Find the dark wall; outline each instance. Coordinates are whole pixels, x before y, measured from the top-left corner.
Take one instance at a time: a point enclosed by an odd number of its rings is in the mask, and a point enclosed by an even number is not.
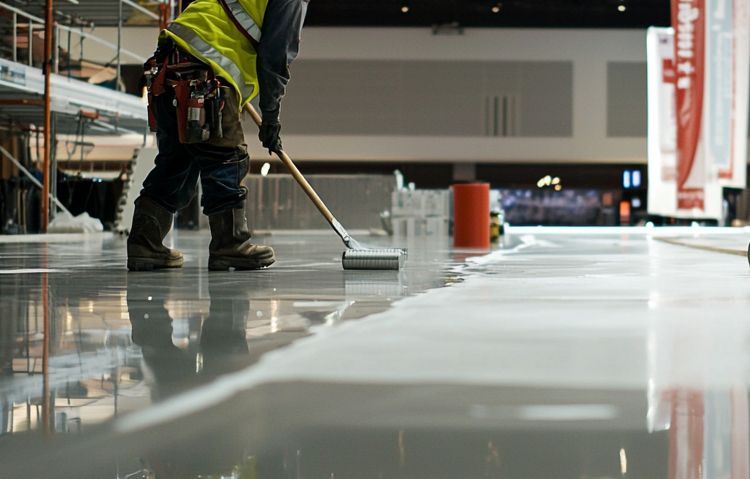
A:
[[[535,187],[539,179],[547,175],[560,177],[564,186],[568,188],[595,189],[622,189],[622,170],[641,170],[644,189],[647,184],[647,169],[645,165],[623,164],[604,165],[576,164],[476,164],[476,180],[490,182],[495,188],[520,188]],[[300,164],[301,171],[307,174],[391,174],[397,169],[403,173],[406,181],[415,183],[418,188],[446,188],[454,183],[453,164],[447,163],[407,163],[391,162],[375,163],[353,162],[305,162]],[[271,173],[286,173],[285,168],[279,163],[273,163]],[[253,161],[251,169],[253,173],[259,173],[263,161]]]

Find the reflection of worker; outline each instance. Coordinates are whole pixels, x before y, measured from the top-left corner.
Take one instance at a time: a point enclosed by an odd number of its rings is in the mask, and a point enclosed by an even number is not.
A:
[[[154,399],[161,399],[189,388],[197,384],[209,381],[222,374],[243,368],[254,361],[249,355],[245,334],[245,323],[249,313],[250,303],[248,298],[242,294],[221,297],[223,291],[218,291],[209,281],[209,295],[216,293],[217,298],[211,300],[208,317],[202,323],[199,344],[183,350],[172,343],[172,319],[166,307],[168,293],[159,293],[159,287],[141,279],[137,281],[128,281],[127,299],[129,316],[131,322],[133,343],[141,347],[144,360],[154,377],[153,392]],[[198,362],[201,366],[196,368]]]
[[[281,150],[279,113],[281,100],[290,76],[288,66],[297,56],[301,30],[308,0],[195,0],[161,35],[157,51],[145,66],[149,89],[151,127],[156,131],[159,153],[138,199],[128,242],[128,267],[131,271],[181,267],[184,261],[180,252],[165,247],[162,242],[171,227],[173,214],[191,201],[200,175],[203,193],[202,201],[203,211],[209,218],[212,239],[209,248],[209,269],[216,270],[265,268],[275,261],[274,251],[270,247],[251,244],[245,211],[246,189],[241,183],[248,170],[249,162],[240,121],[240,109],[259,93],[263,122],[259,136],[263,146],[271,152]]]
[[[251,306],[247,291],[229,288],[231,281],[221,277],[208,276],[208,289],[210,301],[208,314],[202,323],[197,344],[192,341],[185,349],[176,347],[172,340],[174,319],[167,308],[167,300],[173,300],[172,291],[184,290],[185,283],[170,283],[181,278],[171,274],[128,277],[127,302],[133,342],[141,348],[144,362],[153,379],[149,386],[153,400],[163,400],[212,381],[220,376],[246,368],[254,363],[268,347],[262,344],[251,353],[246,338],[246,324]],[[147,451],[144,461],[156,479],[183,479],[197,477],[237,477],[237,471],[241,471],[240,477],[271,477],[250,472],[259,467],[262,472],[270,466],[256,464],[260,459],[249,460],[243,437],[253,426],[243,422],[229,421],[218,421],[200,431],[198,435],[175,438]],[[301,335],[294,334],[271,342],[276,346],[284,346]],[[274,457],[269,459],[264,456],[264,463],[272,459],[274,467],[282,462]]]
[[[217,292],[217,299],[211,299],[208,317],[203,321],[198,344],[189,344],[184,350],[175,346],[172,340],[173,331],[172,318],[166,304],[171,292],[175,290],[169,282],[173,278],[158,276],[159,286],[148,279],[158,280],[156,276],[128,281],[127,294],[128,313],[131,322],[133,342],[141,348],[144,362],[153,378],[153,382],[149,385],[153,400],[162,400],[214,379],[219,375],[239,369],[252,362],[245,337],[245,323],[251,306],[245,294],[233,294],[225,299],[221,297],[222,291]],[[144,459],[157,479],[200,477],[207,472],[230,471],[242,458],[241,445],[236,443],[233,431],[216,432],[204,431],[201,437],[210,447],[187,451],[167,444],[157,450],[150,450]],[[209,295],[217,289],[209,283]]]

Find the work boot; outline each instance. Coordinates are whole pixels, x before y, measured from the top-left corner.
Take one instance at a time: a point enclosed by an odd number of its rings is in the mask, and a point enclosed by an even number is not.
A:
[[[167,248],[162,243],[171,228],[173,215],[148,197],[140,196],[135,202],[135,208],[132,225],[127,243],[127,251],[128,255],[127,266],[130,271],[148,271],[156,269],[173,268],[181,268],[184,262],[182,254],[178,251]]]
[[[209,215],[209,221],[212,238],[209,247],[209,270],[220,270],[225,271],[232,268],[238,270],[254,270],[268,267],[275,262],[274,250],[270,247],[261,245],[255,245],[250,242],[250,235],[244,208],[230,209],[217,214]]]

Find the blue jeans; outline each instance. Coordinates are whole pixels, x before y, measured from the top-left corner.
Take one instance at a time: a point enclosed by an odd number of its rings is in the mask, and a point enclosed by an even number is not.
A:
[[[173,213],[187,206],[196,193],[197,183],[200,177],[202,188],[201,204],[204,214],[211,215],[230,209],[243,207],[248,191],[241,184],[249,169],[249,158],[243,140],[237,105],[238,101],[234,91],[230,91],[226,96],[222,125],[224,132],[224,140],[193,144],[180,144],[178,137],[176,108],[173,104],[174,95],[169,87],[167,92],[154,98],[153,109],[157,124],[156,134],[159,153],[156,158],[154,167],[145,180],[141,194],[150,198],[169,211]]]

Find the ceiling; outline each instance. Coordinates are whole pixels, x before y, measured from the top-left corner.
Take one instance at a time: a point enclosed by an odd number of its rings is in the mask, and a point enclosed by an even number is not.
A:
[[[308,26],[431,26],[456,22],[462,27],[539,27],[562,28],[643,28],[653,25],[667,26],[670,22],[670,0],[311,0],[307,22]],[[59,16],[75,16],[99,26],[116,25],[118,16],[118,2],[114,0],[55,0],[55,9]],[[127,25],[155,24],[154,20],[125,4],[122,12]],[[9,4],[42,16],[44,2],[40,0],[3,0]],[[155,12],[158,0],[133,0]]]
[[[466,27],[551,27],[574,28],[643,28],[653,25],[670,25],[670,0],[451,0],[310,0],[308,25],[349,26],[426,26],[456,22]],[[408,7],[408,12],[401,12],[404,6]]]

